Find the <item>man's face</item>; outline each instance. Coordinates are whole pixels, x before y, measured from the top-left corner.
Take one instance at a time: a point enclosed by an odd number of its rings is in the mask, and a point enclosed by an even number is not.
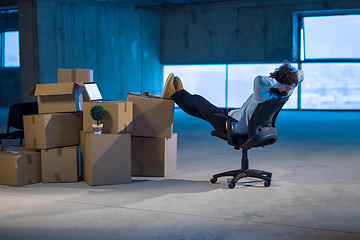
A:
[[[295,84],[288,85],[282,84],[278,86],[278,89],[280,93],[287,95],[289,91],[292,91],[290,90],[294,89]]]

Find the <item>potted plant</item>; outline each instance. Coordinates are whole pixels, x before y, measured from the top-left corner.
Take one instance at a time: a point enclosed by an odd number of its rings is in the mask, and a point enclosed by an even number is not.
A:
[[[98,122],[96,123],[98,124],[92,124],[94,130],[94,134],[101,134],[102,130],[103,124],[100,124],[100,122],[103,118],[105,113],[105,111],[102,106],[96,105],[91,108],[90,112],[91,118]]]

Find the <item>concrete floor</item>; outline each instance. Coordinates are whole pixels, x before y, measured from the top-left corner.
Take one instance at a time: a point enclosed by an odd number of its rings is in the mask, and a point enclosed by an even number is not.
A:
[[[263,187],[263,182],[251,178],[241,180],[234,189],[228,189],[225,177],[212,185],[209,180],[213,174],[238,167],[241,152],[235,150],[223,141],[210,135],[211,127],[207,123],[184,114],[181,110],[175,110],[174,132],[178,133],[178,167],[176,171],[164,178],[134,178],[131,184],[92,187],[83,182],[63,184],[34,184],[16,188],[0,185],[0,239],[136,239],[291,239],[360,239],[360,120],[360,112],[282,111],[278,117],[277,126],[279,141],[269,147],[250,149],[249,156],[251,167],[271,171],[273,175],[272,185],[268,188]],[[6,119],[5,110],[1,109],[1,130],[5,130]]]

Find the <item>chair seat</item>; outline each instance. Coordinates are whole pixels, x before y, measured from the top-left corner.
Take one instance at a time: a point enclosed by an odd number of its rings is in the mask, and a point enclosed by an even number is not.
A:
[[[233,135],[232,142],[233,144],[231,145],[239,147],[245,143],[248,139],[248,135],[247,134],[245,135]],[[214,136],[218,137],[224,140],[227,140],[227,133],[225,132],[220,132],[215,130],[211,132],[211,135]]]
[[[24,132],[20,130],[16,131],[8,133],[4,133],[0,134],[0,139],[15,139],[24,138]]]

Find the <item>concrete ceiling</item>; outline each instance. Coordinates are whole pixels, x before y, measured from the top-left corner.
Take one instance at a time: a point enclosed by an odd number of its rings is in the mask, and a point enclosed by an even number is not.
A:
[[[289,2],[294,3],[301,2],[304,0],[120,0],[118,1],[127,2],[134,2],[136,3],[138,7],[155,6],[159,6],[184,5],[191,5],[212,4],[216,4],[237,3],[242,3],[248,5],[258,4],[281,3],[286,3],[284,2],[291,3]],[[308,2],[315,1],[320,1],[318,0],[307,0]],[[326,0],[320,0],[323,1],[328,1]]]

